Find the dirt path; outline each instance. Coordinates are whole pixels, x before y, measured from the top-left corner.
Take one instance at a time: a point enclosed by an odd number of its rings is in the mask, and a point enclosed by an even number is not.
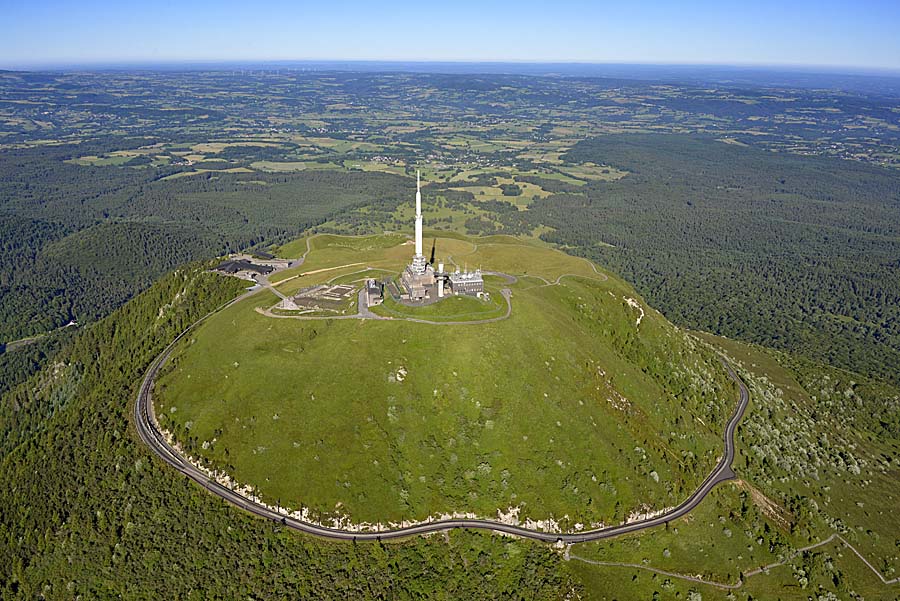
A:
[[[558,286],[563,278],[568,277],[582,278],[584,279],[603,282],[608,280],[608,276],[600,272],[594,271],[601,277],[597,278],[573,273],[567,273],[559,275],[553,282],[541,276],[532,274],[522,277],[531,277],[545,282],[542,286]]]
[[[834,533],[827,538],[816,543],[797,549],[790,555],[786,559],[744,572],[744,579],[733,583],[725,583],[689,575],[672,572],[640,564],[594,560],[581,557],[567,551],[565,558],[580,561],[593,565],[608,567],[622,567],[634,569],[639,569],[674,578],[708,585],[725,590],[734,590],[742,587],[748,578],[781,566],[785,565],[804,552],[823,546],[838,540],[855,554],[886,586],[900,582],[900,578],[886,579],[881,572],[877,569],[853,546],[838,534]]]
[[[48,332],[15,340],[5,343],[0,343],[0,348],[5,352],[12,352],[33,344],[54,333],[71,327],[79,327],[76,321],[72,320],[65,325],[56,328]]]
[[[328,284],[333,284],[335,280],[342,277],[355,275],[360,273],[364,273],[368,271],[379,271],[391,274],[395,273],[391,270],[378,267],[373,267],[369,265],[359,270],[345,274],[340,274],[335,276],[327,281]],[[364,278],[360,278],[358,281],[362,280]]]
[[[271,285],[274,287],[295,279],[301,277],[340,269],[348,267],[363,265],[366,263],[364,262],[354,263],[348,264],[305,272],[280,280]],[[280,297],[280,293],[278,293]]]
[[[607,275],[599,270],[595,264],[587,258],[570,255],[559,249],[547,247],[546,250],[557,252],[566,256],[566,257],[580,259],[586,262],[597,276],[599,281],[606,281],[609,279]],[[553,284],[558,284],[561,278],[569,276],[590,278],[576,274],[567,273],[559,276]],[[479,248],[479,244],[473,243],[473,250],[461,256],[467,256],[476,253]],[[485,243],[480,246],[512,246],[496,243]],[[458,266],[450,255],[447,260],[457,267]],[[542,280],[549,284],[551,282],[540,276],[531,276]]]

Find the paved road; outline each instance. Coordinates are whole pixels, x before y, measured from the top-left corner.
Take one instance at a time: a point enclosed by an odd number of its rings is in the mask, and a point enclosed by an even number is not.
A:
[[[201,319],[179,335],[151,364],[141,384],[134,408],[135,426],[142,441],[165,462],[210,492],[251,513],[306,533],[329,539],[348,540],[378,540],[418,535],[455,528],[470,528],[490,530],[547,542],[576,543],[609,538],[661,525],[685,515],[695,508],[717,484],[735,478],[731,466],[735,455],[734,432],[749,402],[749,391],[729,364],[724,364],[731,378],[738,384],[740,391],[738,404],[727,424],[724,434],[724,454],[715,468],[692,494],[678,506],[658,516],[625,524],[576,533],[550,533],[485,519],[458,519],[438,520],[392,530],[360,532],[330,528],[306,522],[284,515],[257,503],[211,479],[182,456],[168,444],[161,432],[153,410],[152,391],[156,377],[178,342],[197,325],[216,312],[255,292],[251,291],[244,294]]]

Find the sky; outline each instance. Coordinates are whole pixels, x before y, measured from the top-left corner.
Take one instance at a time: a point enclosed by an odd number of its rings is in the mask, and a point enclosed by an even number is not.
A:
[[[278,0],[251,2],[195,0],[139,2],[127,0],[0,0],[0,68],[131,63],[309,60],[492,61],[808,66],[900,70],[900,0],[619,0],[615,2],[560,0],[447,0],[438,3],[381,0],[316,2]]]

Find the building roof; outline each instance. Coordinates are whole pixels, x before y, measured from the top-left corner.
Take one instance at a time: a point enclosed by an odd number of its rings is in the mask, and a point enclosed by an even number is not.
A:
[[[382,296],[382,287],[381,283],[374,279],[366,279],[366,293],[371,296]]]
[[[239,260],[225,260],[214,269],[229,274],[234,274],[243,271],[252,271],[263,274],[267,274],[273,271],[273,267],[265,265],[257,265],[243,259]]]
[[[480,269],[473,272],[455,272],[450,274],[449,276],[451,283],[474,282],[483,282],[482,275]]]

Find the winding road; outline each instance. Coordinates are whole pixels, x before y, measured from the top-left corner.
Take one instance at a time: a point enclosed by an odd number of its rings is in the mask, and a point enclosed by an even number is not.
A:
[[[697,506],[717,484],[736,478],[731,466],[735,456],[734,433],[749,403],[749,391],[730,365],[722,361],[730,376],[740,386],[738,403],[726,426],[724,434],[724,454],[714,469],[691,495],[676,507],[654,517],[634,521],[629,523],[576,533],[557,533],[534,530],[489,519],[452,519],[428,521],[402,528],[377,531],[357,531],[331,528],[293,518],[254,501],[210,478],[169,444],[160,429],[153,408],[152,395],[155,379],[180,340],[211,315],[253,294],[257,290],[251,290],[203,317],[177,336],[150,365],[141,384],[134,406],[134,422],[139,437],[153,452],[169,465],[213,494],[246,511],[296,530],[324,538],[342,540],[380,540],[426,534],[454,528],[484,529],[541,541],[568,544],[611,538],[665,524],[687,514]]]

